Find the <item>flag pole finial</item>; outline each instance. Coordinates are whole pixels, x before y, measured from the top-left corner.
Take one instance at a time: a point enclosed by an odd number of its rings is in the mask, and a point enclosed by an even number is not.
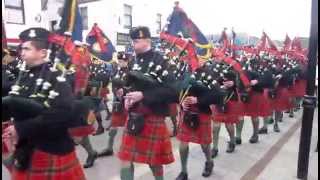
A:
[[[179,7],[179,1],[175,1],[174,3],[175,7]]]

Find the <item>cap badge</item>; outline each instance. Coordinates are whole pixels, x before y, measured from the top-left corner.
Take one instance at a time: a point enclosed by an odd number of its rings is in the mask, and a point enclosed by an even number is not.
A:
[[[29,37],[32,38],[36,37],[36,33],[35,30],[31,29],[33,30],[30,30]]]
[[[144,37],[144,35],[142,31],[143,30],[139,30],[139,37],[142,38]]]

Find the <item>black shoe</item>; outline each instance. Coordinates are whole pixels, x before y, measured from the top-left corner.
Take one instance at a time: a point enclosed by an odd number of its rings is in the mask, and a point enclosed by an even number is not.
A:
[[[258,133],[261,134],[268,134],[268,129],[263,127],[264,128],[259,129]]]
[[[226,151],[227,153],[231,153],[235,151],[235,143],[228,142],[228,147]]]
[[[242,143],[242,142],[241,138],[237,137],[236,136],[235,143],[236,141],[236,145],[241,145]]]
[[[285,111],[285,113],[290,113],[289,109],[288,111]]]
[[[106,117],[105,120],[105,121],[109,121],[111,118],[111,114],[112,113],[108,112]]]
[[[273,124],[274,123],[274,119],[272,118],[270,118],[268,122],[268,124]]]
[[[294,116],[294,113],[290,113],[289,116],[291,118],[295,117]]]
[[[218,149],[212,149],[212,158],[214,158],[218,156]]]
[[[252,144],[257,143],[259,140],[259,136],[258,135],[254,135],[250,138],[249,142]]]
[[[208,161],[205,163],[205,167],[204,170],[202,174],[203,177],[209,177],[212,173],[214,165],[214,162],[212,161]]]
[[[106,129],[105,127],[105,131],[109,131],[111,129],[112,125],[110,124]]]
[[[93,166],[94,165],[94,161],[97,159],[98,155],[98,153],[96,152],[92,153],[94,154],[88,155],[88,157],[85,164],[82,166],[85,168],[89,168]]]
[[[98,157],[111,156],[114,154],[113,150],[106,149],[102,151],[103,152],[98,153]]]
[[[284,117],[283,113],[281,113],[279,118],[279,122],[283,122],[283,115]]]
[[[280,132],[279,126],[276,124],[274,126],[274,132]]]
[[[181,172],[176,179],[177,180],[188,180],[188,174],[184,172]]]
[[[175,126],[172,133],[173,134],[169,137],[173,137],[177,136],[177,128]]]
[[[100,135],[104,133],[104,128],[102,127],[98,127],[97,131],[92,135],[95,136]]]

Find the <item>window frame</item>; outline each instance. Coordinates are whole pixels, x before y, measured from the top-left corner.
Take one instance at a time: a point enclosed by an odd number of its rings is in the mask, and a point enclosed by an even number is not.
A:
[[[80,14],[82,18],[82,26],[83,30],[89,30],[89,23],[88,20],[89,20],[88,16],[89,18],[88,13],[88,7],[86,6],[81,6],[83,7],[79,7]],[[84,20],[81,9],[86,9],[86,22],[88,23],[84,24]]]
[[[157,31],[156,29],[157,34],[161,34],[160,33],[162,29],[162,14],[161,13],[157,13],[156,16],[157,17],[156,21],[157,27]]]
[[[132,23],[133,25],[132,20],[132,6],[127,4],[124,4],[123,8],[124,6],[124,16],[123,14],[124,19],[126,19],[128,17],[129,17],[130,23],[130,25],[126,24],[125,25],[126,21],[125,20],[123,21],[124,23],[124,28],[128,29],[132,29]],[[128,13],[126,12],[126,8],[130,8],[130,13]]]
[[[6,2],[7,1],[9,0],[4,0],[5,10],[6,12],[6,9],[10,9],[17,10],[21,11],[22,15],[22,20],[21,24],[20,22],[13,22],[9,21],[5,16],[6,22],[6,23],[11,24],[25,25],[26,23],[25,17],[25,13],[24,0],[21,0],[21,4],[19,8],[18,6],[7,5]]]

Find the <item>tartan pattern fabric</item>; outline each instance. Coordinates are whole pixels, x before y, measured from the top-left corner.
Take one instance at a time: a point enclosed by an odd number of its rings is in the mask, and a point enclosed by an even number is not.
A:
[[[121,112],[112,112],[111,119],[111,126],[114,127],[124,127],[126,121],[127,115],[127,113],[123,112],[119,113]]]
[[[173,103],[169,105],[169,112],[170,116],[176,116],[178,112],[178,108],[176,103]]]
[[[11,178],[13,180],[86,180],[83,170],[78,160],[74,151],[66,155],[54,155],[50,154],[37,150],[33,154],[32,159],[32,163],[29,169],[25,171],[20,171],[14,168],[12,169]]]
[[[306,80],[297,80],[293,86],[288,89],[291,97],[303,97],[306,93],[306,82],[307,84]]]
[[[213,117],[213,121],[224,123],[238,123],[239,121],[239,116],[241,116],[243,110],[242,108],[242,104],[241,104],[237,101],[230,101],[228,102],[227,103],[227,112],[225,113],[219,112],[215,106],[212,106]]]
[[[293,103],[292,105],[291,100],[289,92],[287,88],[278,88],[276,98],[271,100],[271,105],[273,110],[278,111],[283,111],[288,110],[293,107]]]
[[[194,130],[191,129],[184,124],[186,123],[183,123],[183,113],[182,111],[178,117],[179,124],[178,122],[178,128],[177,139],[178,139],[183,142],[200,144],[207,145],[205,144],[210,144],[212,141],[212,135],[211,137],[212,132],[211,121],[212,123],[211,118],[209,114],[206,114],[200,113],[199,116],[200,123],[198,129]]]
[[[248,103],[239,102],[243,108],[242,107],[243,111],[242,115],[245,116],[249,116],[254,118],[257,117],[266,117],[271,115],[272,113],[272,109],[270,100],[268,97],[267,89],[266,91],[265,89],[263,93],[252,91],[249,92],[249,97],[250,99]]]
[[[143,163],[151,165],[161,165],[168,164],[174,162],[174,159],[172,151],[172,144],[171,144],[169,132],[165,123],[164,117],[152,115],[145,115],[145,125],[143,130],[140,135],[135,136],[128,134],[127,129],[125,129],[123,134],[122,141],[118,155],[121,160],[140,163]]]

